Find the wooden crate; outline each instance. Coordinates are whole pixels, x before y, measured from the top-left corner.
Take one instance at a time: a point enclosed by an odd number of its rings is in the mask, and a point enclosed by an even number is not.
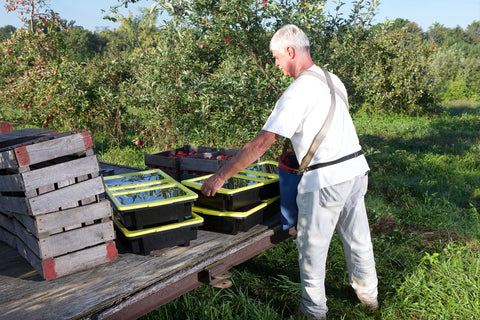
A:
[[[93,153],[93,141],[88,131],[65,133],[42,136],[38,136],[33,140],[5,148],[0,150],[0,211],[10,213],[37,215],[77,206],[82,203],[95,201],[96,196],[104,192],[103,178],[99,175],[99,165],[97,157]]]
[[[4,148],[0,149],[0,212],[14,223],[13,233],[16,238],[15,245],[21,255],[48,281],[116,258],[117,254],[114,242],[115,236],[112,218],[112,209],[108,200],[100,200],[105,190],[103,179],[99,174],[99,161],[93,153],[93,140],[88,130],[77,131],[62,133],[24,131],[7,133],[11,139],[3,139]]]

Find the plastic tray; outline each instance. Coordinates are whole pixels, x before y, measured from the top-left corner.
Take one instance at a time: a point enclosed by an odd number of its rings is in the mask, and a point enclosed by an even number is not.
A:
[[[198,194],[197,204],[201,207],[208,207],[223,211],[234,211],[240,208],[259,203],[259,202],[279,195],[279,182],[278,175],[267,174],[261,172],[243,171],[227,180],[223,186],[217,192],[215,196],[211,197],[207,197],[202,194],[200,190],[202,185],[205,180],[213,175],[204,176],[182,181],[182,184],[189,187]]]
[[[128,228],[140,229],[168,222],[182,222],[186,216],[190,216],[193,202],[198,198],[197,194],[171,178],[159,169],[154,170],[150,170],[106,177],[104,177],[107,198],[111,201],[114,209],[117,213],[124,225]]]
[[[276,175],[278,176],[279,172],[278,167],[278,162],[270,160],[265,160],[267,161],[263,161],[256,163],[255,163],[247,167],[244,171],[250,171],[259,172]]]
[[[184,157],[180,159],[179,169],[185,172],[189,173],[193,173],[197,172],[202,173],[201,175],[217,172],[220,167],[221,167],[232,158],[241,150],[237,149],[229,149],[223,148],[219,150],[214,152],[206,152],[191,156]]]
[[[217,232],[232,234],[237,234],[238,232],[247,231],[254,226],[261,223],[273,215],[279,212],[279,196],[263,201],[260,204],[252,205],[237,211],[230,211],[226,212],[193,206],[192,211],[200,215],[204,218],[204,223],[201,229]]]
[[[209,152],[215,152],[219,151],[216,148],[210,147],[191,145],[184,145],[183,147],[175,149],[169,150],[154,154],[145,154],[144,159],[145,165],[151,168],[158,168],[166,172],[170,175],[176,180],[180,180],[181,176],[180,165],[180,159],[188,156],[194,154]]]
[[[132,252],[147,255],[152,251],[179,245],[188,246],[191,240],[195,240],[197,237],[197,230],[203,223],[204,219],[200,216],[192,213],[191,218],[184,221],[155,227],[137,230],[128,230],[121,222],[117,215],[114,220],[114,224],[119,231],[120,238],[127,242]]]

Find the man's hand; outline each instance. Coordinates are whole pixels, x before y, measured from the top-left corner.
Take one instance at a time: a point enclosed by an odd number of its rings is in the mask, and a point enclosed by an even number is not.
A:
[[[224,185],[225,181],[244,169],[249,165],[262,156],[265,152],[280,136],[274,133],[262,130],[256,137],[245,145],[236,156],[224,165],[220,170],[207,180],[205,180],[201,188],[201,192],[206,196],[214,196],[218,190]]]
[[[206,196],[214,196],[218,190],[222,187],[225,182],[225,180],[220,179],[217,174],[214,174],[213,176],[203,182],[201,189],[201,192]]]

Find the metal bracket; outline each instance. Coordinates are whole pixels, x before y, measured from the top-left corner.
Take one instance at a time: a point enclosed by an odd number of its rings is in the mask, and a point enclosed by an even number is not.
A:
[[[220,261],[209,266],[199,273],[199,281],[213,287],[220,288],[228,288],[232,286],[232,282],[229,279],[232,275],[229,270],[231,266],[227,266],[227,265]]]

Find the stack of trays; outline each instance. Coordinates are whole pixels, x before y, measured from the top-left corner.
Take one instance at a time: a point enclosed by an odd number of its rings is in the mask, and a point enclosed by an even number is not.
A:
[[[278,211],[279,203],[279,187],[278,168],[276,162],[264,161],[252,165],[226,181],[213,197],[207,197],[202,194],[200,190],[203,182],[212,175],[204,176],[182,181],[184,185],[190,188],[198,194],[198,198],[192,210],[200,215],[204,218],[204,223],[203,228],[207,230],[233,234],[244,231],[261,222]]]
[[[151,251],[176,245],[188,245],[189,241],[196,239],[196,229],[202,222],[201,216],[192,217],[192,206],[198,195],[190,190],[159,169],[150,170],[104,177],[107,198],[112,202],[115,216],[114,222],[122,237],[128,241],[133,252],[147,254]]]

